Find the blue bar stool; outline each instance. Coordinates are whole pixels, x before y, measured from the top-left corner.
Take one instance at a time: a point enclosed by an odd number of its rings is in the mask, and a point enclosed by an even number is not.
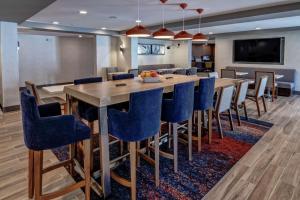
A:
[[[134,78],[134,74],[130,73],[127,73],[123,74],[113,74],[112,76],[112,80],[120,80],[129,79],[133,79]]]
[[[44,199],[53,199],[85,186],[85,199],[90,200],[90,194],[90,130],[87,126],[80,122],[75,120],[74,116],[70,115],[61,115],[60,103],[47,104],[38,106],[34,97],[26,89],[20,93],[21,99],[22,117],[24,137],[25,144],[29,150],[29,167],[28,180],[29,198],[33,198],[37,200]],[[76,183],[54,192],[46,194],[42,194],[42,176],[46,173],[63,166],[69,165],[72,170],[73,168],[73,162],[74,154],[70,154],[70,159],[43,169],[43,151],[61,147],[66,145],[70,145],[71,151],[75,143],[80,141],[83,141],[84,147],[84,168],[85,180]]]
[[[201,144],[202,124],[202,114],[204,115],[204,111],[208,111],[208,128],[209,144],[211,143],[212,137],[212,113],[214,106],[215,83],[215,78],[204,78],[199,80],[199,88],[195,90],[194,99],[194,112],[196,112],[197,120],[197,137],[193,137],[193,140],[196,140],[198,144],[198,152],[202,151],[201,150]]]
[[[88,125],[91,130],[91,160],[91,170],[93,173],[93,155],[95,150],[94,149],[94,140],[98,140],[96,138],[94,127],[94,121],[98,120],[98,111],[97,107],[94,106],[82,101],[78,100],[78,104],[77,109],[80,119],[83,119],[87,121],[88,123]],[[86,78],[74,80],[74,84],[76,85],[94,83],[98,83],[102,82],[102,77],[92,77],[90,78]]]
[[[178,124],[187,120],[189,121],[188,126],[188,144],[189,160],[192,161],[192,117],[193,113],[194,95],[194,82],[184,83],[175,85],[172,99],[163,99],[162,104],[162,112],[161,121],[168,122],[169,124],[169,138],[170,136],[171,127],[172,125],[173,139],[173,155],[162,151],[160,151],[161,155],[174,161],[174,170],[176,174],[178,170],[178,135],[177,131],[178,127]]]
[[[155,182],[157,187],[159,184],[159,136],[160,124],[161,110],[162,96],[163,88],[158,89],[139,92],[130,94],[129,108],[128,112],[124,112],[113,108],[108,109],[108,123],[109,133],[123,141],[129,142],[130,168],[130,181],[126,179],[122,178],[113,172],[111,174],[112,178],[123,186],[131,188],[131,199],[136,199],[136,156],[141,154],[141,157],[145,158],[145,160],[155,165]],[[155,160],[143,154],[139,151],[136,151],[136,143],[147,139],[153,137],[154,135],[155,141]],[[120,157],[121,160],[124,157]]]

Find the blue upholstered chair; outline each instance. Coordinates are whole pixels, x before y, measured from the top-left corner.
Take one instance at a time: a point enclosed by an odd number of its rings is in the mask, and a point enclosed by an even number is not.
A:
[[[125,73],[127,74],[116,74],[112,75],[112,80],[120,80],[129,79],[133,79],[134,78],[134,74],[130,73]]]
[[[84,186],[85,190],[86,199],[90,199],[90,170],[89,166],[90,162],[90,145],[89,141],[90,135],[90,129],[85,125],[79,121],[75,120],[74,116],[70,115],[61,115],[60,104],[58,103],[47,104],[38,106],[34,97],[27,90],[21,91],[21,99],[22,117],[24,137],[25,144],[29,150],[29,198],[33,198],[34,194],[36,199],[41,199],[46,196],[42,194],[42,174],[65,165],[69,165],[72,169],[73,157],[75,155],[70,155],[70,159],[56,165],[43,169],[43,151],[67,145],[74,146],[74,144],[80,141],[84,141],[84,152],[85,156],[84,163],[85,179],[78,184],[74,184],[54,193],[48,194],[47,199],[55,198],[62,195]]]
[[[80,119],[83,119],[87,121],[88,123],[88,125],[91,130],[91,171],[93,171],[93,166],[94,144],[95,144],[94,139],[96,139],[94,128],[94,121],[98,120],[98,111],[97,107],[94,106],[82,101],[78,100],[78,105],[77,109]],[[77,85],[83,84],[98,83],[102,82],[102,77],[92,77],[90,78],[86,78],[74,80],[74,84]]]
[[[155,162],[155,180],[157,187],[159,184],[159,136],[160,124],[161,110],[162,96],[163,88],[134,93],[130,94],[129,108],[128,112],[124,112],[113,108],[108,109],[108,123],[109,133],[123,141],[129,142],[130,162],[131,181],[120,179],[121,178],[112,171],[112,178],[124,186],[132,188],[131,189],[132,200],[136,195],[136,143],[150,138],[154,136],[155,138],[155,160],[151,158],[145,159],[147,161],[151,160],[153,164]],[[141,153],[138,148],[138,158]],[[144,159],[146,155],[142,154],[142,156]]]
[[[177,174],[178,168],[178,136],[177,131],[178,127],[178,123],[184,122],[189,120],[188,127],[188,132],[189,160],[192,160],[192,120],[194,101],[194,82],[184,83],[175,85],[172,99],[163,99],[162,104],[162,112],[161,121],[168,122],[169,124],[169,137],[170,137],[171,125],[173,130],[173,155],[165,152],[163,155],[168,155],[165,157],[173,159],[174,165],[174,170]]]
[[[212,112],[214,105],[215,84],[215,78],[204,78],[200,79],[198,88],[195,90],[194,97],[194,112],[196,113],[197,119],[197,137],[193,137],[193,140],[197,140],[198,146],[198,152],[202,151],[201,150],[201,145],[202,125],[202,115],[204,115],[204,112],[208,111],[208,127],[209,143],[211,143],[212,131]]]

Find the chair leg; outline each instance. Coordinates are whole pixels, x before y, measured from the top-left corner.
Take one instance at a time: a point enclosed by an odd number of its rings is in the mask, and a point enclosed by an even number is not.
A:
[[[202,116],[201,111],[196,111],[197,113],[197,135],[198,139],[197,143],[198,141],[198,145],[197,149],[198,147],[198,152],[202,151],[201,150],[201,145],[202,129],[202,118],[201,120]]]
[[[220,115],[221,114],[217,113],[216,114],[217,123],[220,135],[220,138],[223,139],[223,133],[221,125]]]
[[[93,148],[94,150],[93,146],[94,148],[94,136],[93,138],[94,134],[94,123],[92,122],[88,122],[88,126],[90,127],[91,131],[91,137],[89,143],[90,141],[90,167],[91,167],[90,171],[93,172],[93,167],[94,159],[92,158],[94,158],[93,154],[94,156]]]
[[[138,142],[136,143],[137,153],[136,157],[137,163],[137,167],[140,167],[140,157],[138,152],[140,149],[140,142]]]
[[[235,109],[236,113],[238,122],[238,125],[241,126],[241,122],[239,112],[239,108],[237,104],[235,107]]]
[[[258,115],[260,118],[261,114],[259,104],[259,99],[257,97],[255,100],[257,108]]]
[[[272,92],[272,101],[273,103],[276,96],[276,89],[277,88],[273,87]]]
[[[173,128],[173,146],[174,162],[174,172],[177,173],[178,171],[178,138],[177,127],[177,123],[174,123],[172,124]]]
[[[192,118],[188,120],[188,149],[189,161],[192,161]]]
[[[130,175],[131,179],[130,183],[131,191],[131,200],[136,200],[136,143],[134,142],[129,142],[130,148]]]
[[[234,129],[233,122],[231,109],[228,110],[230,124],[231,130],[234,131]]]
[[[34,152],[33,150],[29,150],[28,163],[28,195],[29,199],[33,198],[34,194]]]
[[[171,148],[171,133],[172,135],[171,131],[172,127],[171,129],[171,123],[168,123],[168,148]]]
[[[208,112],[208,141],[210,145],[212,142],[212,109],[209,109]]]
[[[37,200],[41,200],[42,198],[42,178],[43,160],[43,151],[34,151],[34,185],[35,195],[34,199]]]
[[[83,140],[84,152],[84,164],[85,182],[85,200],[90,200],[90,196],[91,180],[91,168],[93,168],[89,165],[94,163],[91,162],[91,149],[93,150],[93,148],[91,148],[91,143],[89,140],[85,140],[84,142]]]
[[[72,160],[72,162],[70,164],[70,173],[73,177],[75,175],[74,172],[75,171],[74,168],[74,164],[73,160],[75,157],[75,152],[76,144],[70,144],[69,147],[69,152],[70,160]]]
[[[159,166],[159,134],[156,134],[154,137],[155,142],[154,146],[155,144],[155,184],[157,188],[159,185],[159,171],[160,173]]]
[[[243,104],[245,117],[248,122],[248,117],[246,104],[245,101]]]
[[[264,107],[264,111],[267,112],[266,102],[264,97],[262,95],[261,99],[262,98],[263,105]]]

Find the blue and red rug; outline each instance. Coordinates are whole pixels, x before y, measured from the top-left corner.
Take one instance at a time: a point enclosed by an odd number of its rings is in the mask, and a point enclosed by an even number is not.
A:
[[[193,161],[189,162],[187,152],[187,146],[179,144],[179,158],[178,173],[174,174],[172,161],[164,158],[160,158],[160,186],[156,189],[154,181],[154,168],[147,163],[141,160],[141,166],[137,170],[137,199],[178,199],[182,200],[187,199],[201,199],[233,166],[237,161],[241,159],[258,140],[272,127],[271,123],[266,122],[253,119],[246,121],[242,118],[242,126],[238,127],[235,119],[235,131],[230,131],[229,124],[226,117],[222,117],[222,125],[224,132],[224,138],[220,139],[215,123],[213,126],[213,138],[211,146],[207,144],[207,136],[203,138],[202,151],[197,154],[196,145],[194,145]],[[130,199],[130,190],[112,181],[112,196],[108,199]],[[127,177],[129,176],[129,162],[125,162],[117,168],[116,172],[121,175]],[[67,147],[52,150],[60,160],[65,160],[67,153]],[[94,193],[91,199],[100,199]],[[96,155],[95,162],[99,163]]]

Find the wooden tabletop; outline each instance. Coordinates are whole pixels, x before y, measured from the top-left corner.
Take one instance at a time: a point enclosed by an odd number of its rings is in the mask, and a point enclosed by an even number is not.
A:
[[[63,85],[58,85],[48,86],[42,87],[43,90],[50,94],[62,94],[64,91],[64,87],[66,86],[70,86],[75,84],[65,84]]]
[[[162,81],[158,83],[143,83],[140,78],[122,80],[114,81],[109,81],[98,83],[84,84],[80,85],[68,86],[64,87],[64,92],[69,95],[78,99],[86,102],[95,106],[100,107],[111,105],[127,101],[129,100],[129,94],[131,93],[145,91],[160,88],[164,88],[164,92],[169,92],[173,90],[173,86],[177,84],[189,82],[195,82],[197,83],[199,79],[204,77],[193,76],[175,75],[166,75],[162,76]],[[233,79],[216,79],[216,88],[222,87],[235,84],[239,80]]]

